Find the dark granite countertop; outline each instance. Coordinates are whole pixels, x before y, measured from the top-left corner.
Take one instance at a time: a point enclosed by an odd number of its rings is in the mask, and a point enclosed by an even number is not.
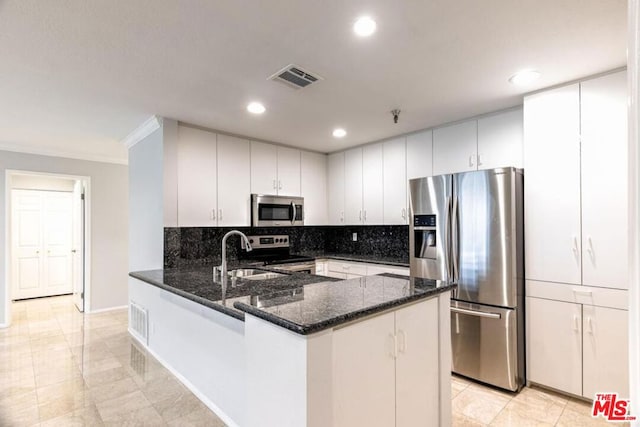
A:
[[[312,252],[306,251],[302,251],[295,254],[312,257],[317,260],[326,259],[330,259],[346,261],[362,262],[403,267],[409,267],[409,260],[407,256],[394,256],[372,255],[365,255],[341,253],[320,252],[318,251]]]
[[[184,269],[156,270],[130,273],[131,276],[241,320],[246,312],[294,332],[305,335],[333,327],[366,316],[411,302],[427,298],[452,289],[455,285],[423,279],[387,274],[343,280],[301,273],[293,273],[269,280],[253,281],[239,278],[233,287],[230,281],[224,294],[220,284],[214,284],[212,277],[212,266]],[[230,265],[230,270],[239,266]]]

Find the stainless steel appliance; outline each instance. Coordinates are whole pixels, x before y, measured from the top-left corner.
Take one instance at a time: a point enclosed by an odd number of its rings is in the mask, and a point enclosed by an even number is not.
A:
[[[411,276],[453,281],[459,285],[452,295],[451,308],[452,350],[453,372],[512,391],[519,390],[525,383],[524,348],[524,308],[523,171],[513,167],[437,176],[410,180],[410,262]]]
[[[253,226],[266,226],[270,227],[277,226],[297,226],[304,225],[304,199],[301,197],[296,197],[252,194],[251,197],[252,212],[251,213]]]
[[[253,249],[251,253],[240,251],[239,256],[250,257],[250,259],[245,259],[245,262],[257,266],[269,266],[276,270],[288,272],[299,272],[311,274],[315,274],[315,258],[290,253],[290,240],[288,235],[255,235],[253,236],[248,236],[248,241]]]

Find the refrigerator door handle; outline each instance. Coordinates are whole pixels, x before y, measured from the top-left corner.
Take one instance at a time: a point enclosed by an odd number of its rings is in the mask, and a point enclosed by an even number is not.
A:
[[[486,312],[466,309],[462,308],[455,307],[451,307],[451,312],[456,313],[475,316],[480,317],[496,319],[501,319],[501,314],[499,313]]]
[[[453,272],[451,258],[452,255],[451,250],[451,198],[447,196],[446,201],[446,205],[445,228],[444,232],[445,242],[445,248],[444,252],[445,256],[445,264],[447,271],[447,280],[453,281]]]
[[[456,196],[453,200],[453,204],[451,224],[452,236],[452,245],[451,243],[452,253],[453,277],[455,282],[457,283],[459,279],[459,268],[458,264],[459,260],[459,250],[458,233],[459,229],[458,212],[458,201]]]

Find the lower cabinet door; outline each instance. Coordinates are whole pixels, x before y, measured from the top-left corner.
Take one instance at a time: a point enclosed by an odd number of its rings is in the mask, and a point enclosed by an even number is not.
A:
[[[371,427],[387,427],[395,425],[395,407],[396,403],[394,346],[395,314],[392,312],[350,325],[334,332],[333,337],[333,371],[334,421],[332,425],[328,420],[327,425],[338,427],[366,426]]]
[[[621,398],[628,398],[629,391],[628,378],[628,312],[624,310],[584,305],[583,310],[583,361],[584,365],[583,394],[585,398],[593,399],[595,394],[601,392],[618,392]]]
[[[416,426],[419,420],[429,420],[429,425],[438,425],[437,415],[439,411],[439,362],[438,347],[433,345],[438,339],[438,298],[434,298],[396,311],[396,335],[398,343],[398,356],[396,362],[396,427],[409,427]]]
[[[582,395],[582,309],[581,304],[555,301],[531,297],[526,297],[526,306],[527,372],[528,379],[532,382],[577,395]]]

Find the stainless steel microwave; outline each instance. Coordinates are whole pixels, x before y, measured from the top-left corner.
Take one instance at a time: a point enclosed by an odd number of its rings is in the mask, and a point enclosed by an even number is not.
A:
[[[299,226],[304,225],[304,199],[301,197],[251,194],[252,206],[252,225],[269,227],[276,226]]]

